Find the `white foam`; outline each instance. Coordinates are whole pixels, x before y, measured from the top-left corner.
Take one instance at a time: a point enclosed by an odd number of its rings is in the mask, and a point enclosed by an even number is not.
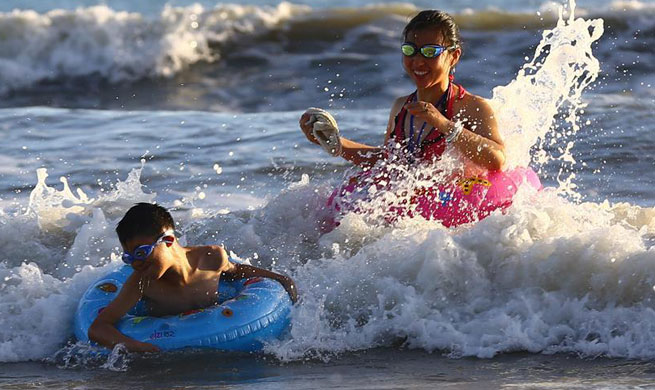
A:
[[[284,2],[274,7],[259,7],[224,4],[208,10],[197,4],[186,7],[164,7],[159,17],[151,20],[140,14],[116,11],[104,5],[68,10],[53,10],[43,14],[28,10],[17,10],[7,13],[0,13],[0,34],[4,37],[0,43],[0,93],[14,89],[28,87],[41,81],[93,75],[98,75],[113,82],[134,80],[144,77],[169,77],[199,61],[216,61],[220,56],[220,51],[212,50],[211,46],[220,45],[241,36],[262,34],[298,13],[306,12],[307,8]]]
[[[324,238],[324,246],[341,249],[320,262],[309,262],[296,271],[303,304],[294,312],[292,338],[269,349],[283,359],[297,359],[309,355],[328,357],[339,352],[391,345],[400,340],[407,346],[431,351],[444,350],[455,356],[491,357],[500,352],[523,351],[550,353],[573,352],[587,356],[603,355],[652,359],[655,331],[649,324],[655,319],[652,302],[655,273],[652,250],[644,246],[643,239],[650,226],[622,219],[627,205],[590,204],[578,205],[558,198],[552,191],[544,191],[534,198],[521,200],[505,215],[495,214],[473,226],[450,231],[435,223],[414,220],[403,226],[382,228],[349,220]],[[362,218],[350,214],[347,219]],[[632,211],[645,212],[633,206]]]
[[[558,197],[555,191],[521,192],[506,214],[496,213],[475,225],[449,230],[439,224],[418,219],[403,220],[394,225],[369,223],[364,215],[348,214],[336,230],[323,235],[317,222],[330,187],[306,177],[270,201],[264,208],[251,212],[199,214],[190,211],[176,216],[186,240],[192,243],[223,242],[254,264],[292,273],[298,284],[302,303],[294,311],[290,337],[267,348],[282,361],[317,357],[327,359],[340,352],[399,344],[429,351],[443,350],[454,356],[491,357],[498,353],[521,350],[541,353],[572,352],[583,355],[652,358],[655,335],[653,303],[655,276],[653,249],[646,244],[655,232],[655,209],[605,202],[576,204]],[[118,265],[116,241],[111,228],[117,219],[107,219],[104,207],[85,206],[83,210],[69,211],[78,218],[60,217],[69,221],[83,221],[75,228],[70,226],[41,232],[36,213],[13,216],[10,232],[2,230],[0,237],[17,236],[18,240],[5,240],[4,247],[23,248],[29,260],[11,266],[4,260],[0,269],[0,361],[18,361],[50,357],[73,335],[70,326],[77,301],[92,280]],[[135,181],[131,191],[125,191],[125,207],[144,197]],[[118,353],[111,355],[122,363],[104,362],[111,369],[124,369],[126,364]],[[81,353],[78,346],[64,348],[59,356]],[[52,241],[58,241],[71,248],[58,252]],[[39,215],[62,215],[41,207]]]
[[[84,291],[93,280],[118,265],[118,241],[113,231],[116,219],[110,220],[106,217],[117,218],[133,203],[139,201],[150,201],[154,195],[143,193],[139,179],[141,169],[132,170],[126,181],[118,183],[117,189],[108,195],[90,199],[79,189],[76,196],[63,178],[63,189],[58,190],[44,184],[48,173],[42,168],[38,173],[38,181],[30,196],[27,214],[20,211],[4,212],[0,215],[0,240],[3,244],[2,259],[0,265],[0,362],[21,361],[45,358],[58,350],[72,334],[72,321],[77,302]]]

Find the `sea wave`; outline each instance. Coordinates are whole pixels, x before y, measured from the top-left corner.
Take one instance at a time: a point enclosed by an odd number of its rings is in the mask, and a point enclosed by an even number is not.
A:
[[[243,36],[254,36],[270,30],[299,13],[308,12],[305,7],[283,3],[275,8],[263,8],[232,5],[224,5],[207,11],[199,5],[180,8],[165,7],[158,19],[147,19],[140,14],[115,11],[106,6],[97,6],[69,11],[55,10],[42,14],[31,11],[15,11],[0,15],[0,50],[3,54],[0,63],[0,82],[4,91],[31,86],[35,83],[67,77],[98,75],[112,82],[137,79],[143,77],[172,76],[188,66],[199,61],[216,61],[220,56],[220,51],[212,48]]]
[[[175,211],[184,239],[194,243],[222,241],[259,265],[289,272],[297,280],[302,303],[293,310],[290,336],[266,348],[280,360],[327,359],[347,351],[402,345],[427,351],[442,351],[452,357],[473,356],[488,358],[505,352],[572,353],[587,357],[653,358],[655,273],[652,242],[655,210],[624,203],[572,203],[558,196],[553,189],[520,192],[513,206],[504,213],[495,213],[479,223],[453,230],[422,219],[404,220],[394,226],[373,224],[364,215],[348,214],[334,231],[321,235],[316,227],[317,212],[330,190],[324,183],[312,183],[306,178],[293,184],[263,207],[252,212],[227,213],[184,205]],[[71,321],[78,300],[90,282],[120,265],[117,239],[107,234],[125,208],[136,201],[151,201],[156,194],[143,194],[139,168],[113,192],[86,197],[73,194],[66,184],[62,190],[45,185],[45,171],[41,171],[26,214],[0,214],[0,239],[17,261],[0,263],[1,294],[0,362],[36,360],[75,352],[77,344],[66,344],[71,338]],[[21,253],[31,253],[30,259],[22,259]]]
[[[94,77],[114,83],[128,82],[144,78],[173,77],[197,62],[218,62],[236,45],[245,43],[265,51],[266,45],[284,43],[285,50],[292,53],[299,42],[304,42],[302,47],[320,46],[321,42],[339,42],[353,29],[366,29],[371,36],[398,34],[399,28],[418,10],[413,4],[403,3],[321,9],[283,2],[275,6],[245,6],[233,4],[220,4],[210,9],[197,4],[185,7],[166,6],[158,16],[148,17],[138,13],[113,10],[105,5],[69,10],[53,10],[43,13],[27,10],[16,10],[0,15],[0,94],[28,88],[37,84],[77,78]],[[545,28],[556,23],[559,4],[549,2],[532,12],[508,12],[496,9],[465,10],[454,15],[463,30],[501,31]],[[603,18],[618,26],[640,28],[655,11],[655,5],[636,1],[617,1],[602,10],[577,10],[579,15]]]

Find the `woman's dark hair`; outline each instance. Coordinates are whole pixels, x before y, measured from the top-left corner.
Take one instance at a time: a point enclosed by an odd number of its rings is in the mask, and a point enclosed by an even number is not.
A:
[[[438,10],[425,10],[420,12],[410,20],[403,30],[403,39],[407,40],[407,34],[412,31],[417,31],[431,28],[435,28],[442,34],[448,45],[457,45],[457,47],[461,47],[461,39],[459,29],[453,18],[448,13]]]
[[[138,237],[157,237],[163,232],[168,229],[174,229],[174,222],[172,217],[166,209],[156,204],[146,203],[138,203],[130,208],[115,228],[120,242],[124,245],[131,239]]]

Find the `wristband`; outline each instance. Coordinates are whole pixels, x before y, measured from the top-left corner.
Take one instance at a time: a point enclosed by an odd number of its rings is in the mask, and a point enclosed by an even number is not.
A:
[[[464,129],[464,128],[463,124],[459,121],[458,121],[454,123],[454,128],[450,134],[446,137],[446,143],[450,144],[451,143],[455,141],[457,139]]]

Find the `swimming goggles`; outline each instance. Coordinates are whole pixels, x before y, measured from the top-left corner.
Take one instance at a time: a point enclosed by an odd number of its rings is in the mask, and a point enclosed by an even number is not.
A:
[[[446,50],[453,50],[457,48],[456,44],[448,47],[437,45],[431,44],[425,45],[419,48],[414,44],[409,42],[406,42],[401,45],[401,50],[405,57],[411,57],[420,52],[422,56],[429,59],[438,57],[442,53]]]
[[[125,251],[122,256],[122,261],[128,265],[132,264],[136,261],[143,261],[147,259],[153,251],[156,246],[164,242],[171,245],[174,241],[174,230],[167,230],[159,236],[155,242],[151,245],[141,245],[134,249],[132,253]]]

